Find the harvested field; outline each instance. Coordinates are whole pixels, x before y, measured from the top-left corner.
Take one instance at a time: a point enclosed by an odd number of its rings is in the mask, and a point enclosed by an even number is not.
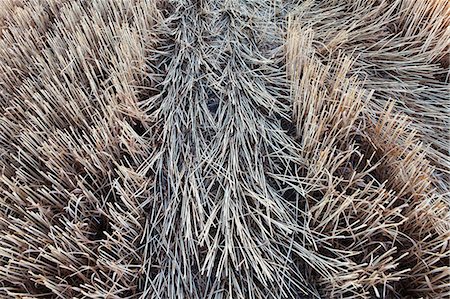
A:
[[[212,299],[315,298],[450,298],[450,2],[441,0],[91,0],[0,0],[0,298],[106,298]]]

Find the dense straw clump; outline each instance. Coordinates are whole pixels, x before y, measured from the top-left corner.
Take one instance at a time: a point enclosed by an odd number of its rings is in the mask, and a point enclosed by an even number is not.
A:
[[[76,0],[0,0],[0,298],[162,298],[222,299],[229,298],[448,298],[450,294],[450,135],[450,60],[450,2],[441,0],[308,0],[286,1],[262,0]]]

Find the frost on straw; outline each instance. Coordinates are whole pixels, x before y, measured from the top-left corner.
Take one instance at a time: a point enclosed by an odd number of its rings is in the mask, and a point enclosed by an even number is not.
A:
[[[450,295],[449,116],[450,5],[447,1],[429,0],[220,1],[212,0],[193,1],[109,0],[79,1],[53,0],[0,0],[0,298],[9,298],[379,298],[444,298]]]

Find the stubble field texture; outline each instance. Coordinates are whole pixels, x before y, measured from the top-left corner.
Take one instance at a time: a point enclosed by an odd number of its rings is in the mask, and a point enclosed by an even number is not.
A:
[[[437,0],[0,0],[0,298],[38,299],[43,298],[275,299],[282,298],[450,298],[450,69],[450,1]]]

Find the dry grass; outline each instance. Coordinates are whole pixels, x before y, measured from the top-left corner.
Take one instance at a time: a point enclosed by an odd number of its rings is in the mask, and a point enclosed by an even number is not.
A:
[[[450,296],[450,202],[449,115],[450,3],[436,0],[208,1],[95,0],[91,1],[37,0],[0,0],[0,298],[256,298],[446,298]]]

